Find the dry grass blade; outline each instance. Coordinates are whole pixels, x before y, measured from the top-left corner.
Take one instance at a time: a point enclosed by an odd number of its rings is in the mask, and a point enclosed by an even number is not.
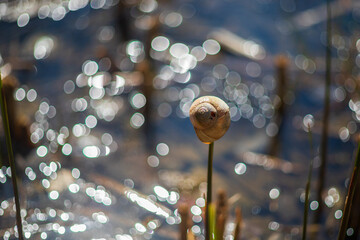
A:
[[[236,208],[235,212],[236,214],[236,224],[233,237],[234,240],[240,240],[241,232],[242,217],[242,213],[240,208]]]
[[[342,240],[345,239],[346,231],[348,226],[350,214],[351,212],[353,200],[355,194],[356,186],[358,183],[359,172],[360,162],[360,144],[359,142],[356,158],[355,164],[350,182],[347,196],[345,202],[344,208],[343,215],[338,236],[338,240]]]
[[[189,206],[186,204],[181,204],[179,207],[179,213],[181,216],[181,222],[179,226],[180,236],[180,240],[188,240],[188,231],[187,233],[188,227],[189,210]]]
[[[9,162],[11,169],[11,176],[14,194],[16,211],[16,218],[17,228],[20,240],[23,240],[23,235],[22,222],[20,210],[20,204],[18,187],[17,182],[17,178],[15,161],[13,152],[11,135],[10,132],[9,120],[8,118],[6,102],[2,86],[2,82],[1,73],[0,75],[0,98],[1,110],[3,122],[4,131],[6,139],[7,152],[9,157]]]
[[[312,177],[313,163],[313,156],[314,158],[313,147],[312,134],[311,129],[309,124],[308,126],[308,133],[309,137],[310,151],[311,155],[310,156],[311,158],[309,168],[308,176],[306,186],[305,195],[304,212],[303,225],[302,240],[305,240],[306,238],[307,226],[308,218],[309,200],[311,181]]]
[[[331,74],[331,34],[332,36],[331,29],[331,9],[330,0],[327,0],[327,30],[326,59],[325,85],[324,109],[323,112],[323,125],[321,139],[320,155],[321,159],[321,163],[319,171],[318,179],[317,198],[319,205],[318,209],[315,216],[315,224],[321,224],[322,215],[324,204],[322,200],[322,194],[324,187],[325,183],[327,162],[328,138],[329,119],[330,111],[330,96]]]
[[[216,239],[222,239],[224,235],[225,229],[226,220],[228,216],[228,203],[226,194],[225,190],[221,189],[218,192],[216,207]]]

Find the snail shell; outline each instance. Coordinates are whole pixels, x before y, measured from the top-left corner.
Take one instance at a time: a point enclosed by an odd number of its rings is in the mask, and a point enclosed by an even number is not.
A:
[[[217,97],[213,96],[205,96],[197,99],[193,102],[190,108],[190,114],[189,112],[191,122],[193,125],[196,133],[201,142],[210,143],[216,141],[224,135],[228,129],[230,125],[230,120],[229,107],[224,101]]]

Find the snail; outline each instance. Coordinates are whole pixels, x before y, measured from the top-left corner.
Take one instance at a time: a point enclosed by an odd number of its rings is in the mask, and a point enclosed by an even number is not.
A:
[[[230,118],[229,107],[224,101],[217,97],[213,96],[204,96],[195,100],[191,105],[189,114],[190,116],[190,120],[194,127],[196,133],[199,139],[204,143],[208,144],[217,140],[221,138],[225,134],[228,129],[230,125]]]

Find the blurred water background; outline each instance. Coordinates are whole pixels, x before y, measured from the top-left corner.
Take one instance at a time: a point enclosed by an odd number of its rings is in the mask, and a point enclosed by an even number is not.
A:
[[[318,239],[335,239],[340,222],[346,190],[352,168],[360,117],[359,83],[360,51],[360,2],[348,0],[332,1],[332,61],[327,175],[321,203],[325,205],[320,229],[312,222],[319,205],[316,196],[316,186],[320,161],[319,154],[323,109],[325,75],[326,5],[324,1],[269,0],[244,1],[192,0],[181,1],[144,0],[10,0],[0,2],[0,62],[2,78],[11,82],[10,97],[13,129],[20,129],[20,135],[14,139],[25,239],[179,239],[179,225],[182,220],[177,210],[181,204],[188,204],[191,221],[190,232],[202,240],[204,196],[206,189],[207,146],[198,140],[188,117],[192,101],[202,95],[216,95],[229,104],[232,122],[228,133],[215,143],[214,164],[214,197],[219,189],[224,189],[230,200],[226,239],[230,239],[234,226],[234,207],[242,207],[242,239],[300,239],[307,173],[310,160],[314,158],[314,174],[311,186],[309,232],[320,231]],[[0,172],[0,238],[15,239],[17,234],[10,172],[4,140],[1,141],[2,165]],[[308,124],[312,129],[314,154],[312,154],[307,131]],[[356,240],[357,229],[350,228],[346,234]]]

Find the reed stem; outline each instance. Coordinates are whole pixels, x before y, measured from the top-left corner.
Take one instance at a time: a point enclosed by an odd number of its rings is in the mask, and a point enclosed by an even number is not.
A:
[[[319,171],[318,179],[317,198],[319,205],[317,212],[315,216],[315,223],[319,224],[321,223],[322,215],[324,204],[322,200],[322,192],[324,188],[326,175],[327,158],[328,142],[328,130],[330,110],[330,96],[331,74],[331,48],[332,44],[331,43],[332,34],[331,29],[332,31],[331,24],[331,7],[330,0],[327,0],[327,20],[326,29],[327,35],[326,33],[327,38],[326,49],[326,60],[325,83],[325,93],[324,100],[323,119],[323,123],[321,141],[321,147],[320,151],[321,163]]]
[[[241,209],[240,208],[236,208],[235,210],[236,216],[235,224],[236,222],[236,224],[234,232],[233,237],[234,240],[240,240],[241,234],[242,215]]]
[[[0,101],[2,118],[3,122],[4,130],[6,141],[7,151],[9,159],[9,162],[11,170],[11,176],[14,194],[16,211],[16,216],[17,228],[20,240],[23,240],[23,235],[22,222],[20,208],[20,203],[18,191],[17,180],[16,168],[15,163],[13,151],[10,131],[9,122],[5,97],[3,91],[1,73],[0,76]]]
[[[207,195],[205,219],[205,240],[212,240],[210,228],[211,229],[212,229],[210,225],[210,206],[212,203],[212,174],[213,156],[214,142],[211,142],[209,145],[208,159],[207,184]]]
[[[356,188],[356,186],[358,183],[359,172],[360,162],[360,144],[359,142],[356,158],[355,164],[350,182],[347,196],[345,202],[344,209],[339,232],[337,240],[344,240],[345,238],[346,232],[348,225],[354,196]]]
[[[302,240],[306,240],[307,225],[308,219],[309,200],[311,181],[312,178],[313,162],[314,155],[313,148],[312,134],[311,129],[309,124],[308,128],[308,132],[310,148],[311,158],[309,168],[308,176],[306,186],[305,195],[304,212],[303,225]]]

